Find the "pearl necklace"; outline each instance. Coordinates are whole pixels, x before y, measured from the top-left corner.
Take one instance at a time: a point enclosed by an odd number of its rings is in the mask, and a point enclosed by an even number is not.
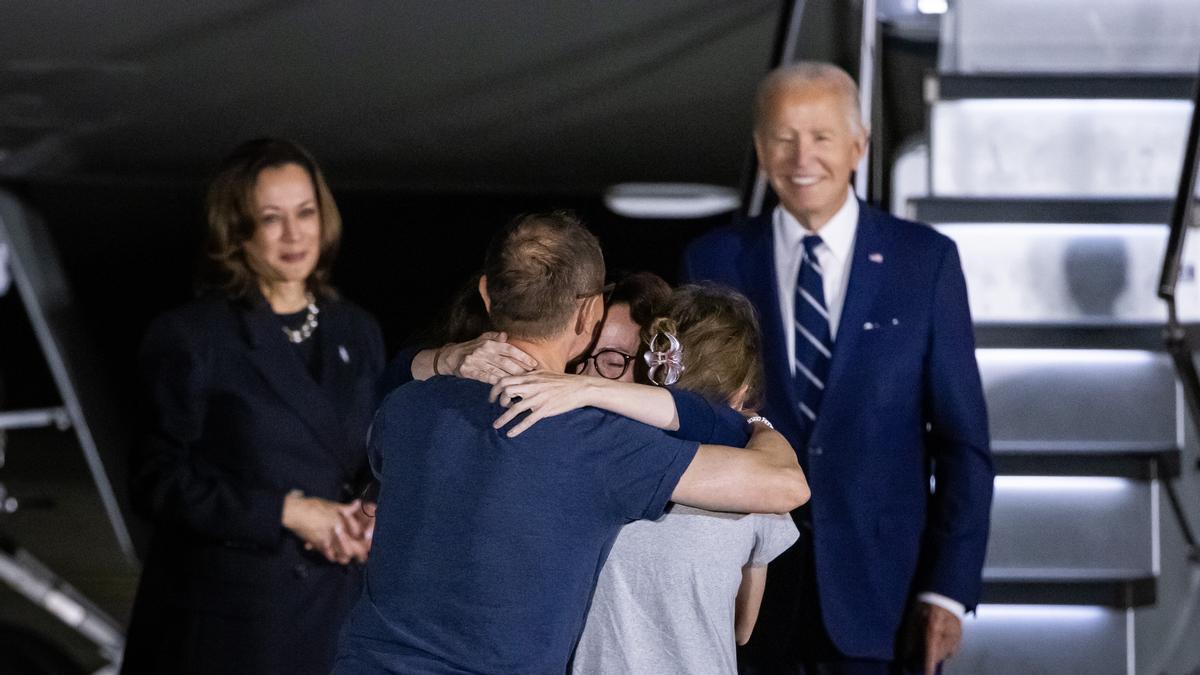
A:
[[[283,326],[282,330],[287,338],[291,343],[298,344],[303,342],[310,338],[319,324],[317,316],[320,310],[316,305],[314,296],[310,293],[306,293],[307,307],[307,312],[303,324],[297,329],[293,329]]]

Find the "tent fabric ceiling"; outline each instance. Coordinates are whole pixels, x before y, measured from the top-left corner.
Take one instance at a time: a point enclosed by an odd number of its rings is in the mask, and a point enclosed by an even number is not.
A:
[[[209,171],[217,158],[242,139],[263,135],[289,136],[311,147],[336,183],[427,190],[593,191],[623,181],[688,181],[736,185],[748,147],[753,87],[769,63],[780,7],[778,0],[722,0],[527,2],[299,2],[219,0],[193,3],[118,0],[102,3],[4,2],[0,13],[0,176],[27,180],[84,178],[190,180]]]

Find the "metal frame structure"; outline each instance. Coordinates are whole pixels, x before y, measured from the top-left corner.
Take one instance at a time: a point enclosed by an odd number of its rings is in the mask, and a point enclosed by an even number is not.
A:
[[[128,561],[136,562],[135,552],[116,478],[121,478],[119,458],[126,452],[128,444],[114,425],[118,417],[111,408],[111,398],[95,373],[96,360],[74,315],[72,299],[56,252],[43,224],[16,198],[0,190],[0,245],[7,253],[4,260],[25,311],[63,405],[54,407],[0,412],[0,452],[6,431],[50,427],[74,432],[118,546]],[[0,581],[95,644],[108,663],[99,673],[116,672],[125,646],[122,626],[44,565],[34,555],[0,533]],[[22,502],[0,486],[0,515],[20,508]]]

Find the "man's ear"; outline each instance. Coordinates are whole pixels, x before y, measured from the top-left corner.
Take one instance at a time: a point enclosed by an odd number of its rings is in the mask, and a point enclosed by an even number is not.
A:
[[[867,127],[863,126],[856,135],[854,143],[855,166],[860,162],[866,153],[870,143],[870,131]]]
[[[485,309],[490,316],[490,299],[487,288],[487,279],[486,275],[481,275],[479,282],[478,290],[484,304]]]
[[[591,334],[597,330],[604,318],[604,309],[601,296],[597,294],[584,299],[581,303],[577,312],[574,329],[576,335]]]

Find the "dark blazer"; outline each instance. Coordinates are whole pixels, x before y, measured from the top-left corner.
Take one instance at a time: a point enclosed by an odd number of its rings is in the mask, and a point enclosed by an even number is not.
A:
[[[149,328],[140,357],[147,400],[147,437],[134,462],[134,501],[156,524],[132,615],[123,671],[127,673],[329,673],[340,625],[359,589],[360,567],[329,564],[281,526],[282,503],[289,490],[343,502],[354,499],[365,464],[365,437],[374,409],[375,386],[383,365],[383,342],[377,323],[365,311],[346,301],[323,301],[316,334],[319,382],[314,380],[264,299],[257,295],[251,303],[235,303],[216,296],[199,300],[160,316]]]
[[[799,403],[789,373],[784,330],[779,309],[770,214],[705,235],[688,246],[683,263],[684,278],[725,283],[745,293],[761,313],[766,374],[766,414],[796,448],[812,491],[810,514],[816,577],[824,626],[837,649],[849,657],[893,659],[894,640],[912,594],[929,590],[955,599],[971,610],[979,601],[994,477],[983,395],[974,352],[974,335],[960,263],[954,242],[926,226],[898,219],[862,204],[845,298],[819,417],[807,447],[799,445]],[[930,492],[930,472],[936,477],[936,492]],[[790,572],[772,567],[770,577]]]

